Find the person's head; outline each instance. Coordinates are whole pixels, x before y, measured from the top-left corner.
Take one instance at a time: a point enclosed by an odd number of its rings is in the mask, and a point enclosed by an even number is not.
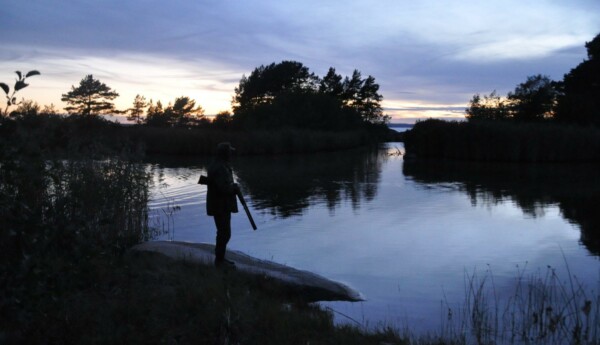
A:
[[[218,158],[223,160],[228,161],[230,160],[232,154],[235,150],[231,145],[229,142],[222,142],[217,145],[217,156]]]

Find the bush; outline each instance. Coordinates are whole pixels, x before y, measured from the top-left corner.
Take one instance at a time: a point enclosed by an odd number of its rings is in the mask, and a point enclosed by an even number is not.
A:
[[[497,121],[450,122],[439,120],[428,120],[416,123],[412,130],[405,132],[405,145],[407,154],[422,157],[465,160],[517,162],[575,162],[596,161],[600,160],[600,129],[593,127],[585,127],[552,123],[520,123]]]
[[[114,157],[102,160],[83,159],[53,160],[33,143],[14,143],[10,146],[2,146],[0,157],[0,279],[3,288],[0,292],[0,336],[5,327],[16,329],[26,327],[31,315],[36,313],[48,300],[59,299],[62,294],[94,284],[93,275],[95,264],[99,260],[110,266],[125,249],[136,243],[149,239],[153,234],[148,225],[148,209],[149,177],[142,166],[126,158]]]

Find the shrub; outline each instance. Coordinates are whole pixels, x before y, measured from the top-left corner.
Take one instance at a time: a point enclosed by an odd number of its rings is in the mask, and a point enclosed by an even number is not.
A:
[[[408,154],[423,157],[466,160],[518,162],[573,162],[596,161],[600,160],[600,129],[593,127],[585,127],[573,125],[563,125],[555,123],[520,123],[497,121],[450,122],[439,120],[427,120],[418,123],[409,131],[405,135],[405,147]]]
[[[149,239],[153,234],[147,224],[148,214],[147,208],[149,179],[143,167],[127,159],[113,157],[103,160],[82,159],[58,160],[48,160],[40,155],[27,155],[22,151],[2,150],[0,165],[0,281],[3,287],[0,293],[0,324],[2,328],[26,324],[30,314],[35,313],[43,302],[58,298],[64,293],[94,283],[92,278],[94,263],[99,260],[110,266],[125,249],[138,242]]]

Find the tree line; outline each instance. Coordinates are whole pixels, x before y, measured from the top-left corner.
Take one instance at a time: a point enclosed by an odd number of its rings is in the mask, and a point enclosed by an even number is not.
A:
[[[329,130],[358,128],[365,125],[385,124],[390,118],[382,112],[381,102],[383,98],[374,77],[370,76],[363,78],[360,71],[354,70],[350,77],[337,74],[335,68],[331,67],[325,77],[320,78],[300,62],[292,61],[284,61],[255,68],[247,78],[244,74],[236,88],[232,103],[232,111],[222,111],[211,121],[205,115],[204,109],[192,98],[185,96],[179,97],[165,106],[159,101],[148,100],[142,95],[136,95],[131,107],[125,110],[117,110],[113,102],[120,94],[91,75],[84,76],[78,86],[72,86],[70,91],[62,94],[61,100],[69,105],[64,109],[71,115],[92,116],[103,114],[127,114],[127,118],[134,123],[157,127],[188,127],[212,125],[222,129],[231,128],[261,129],[284,128],[297,128]],[[8,102],[4,113],[8,114],[8,107],[14,105],[18,107],[9,114],[14,116],[59,113],[53,105],[42,108],[33,101],[27,100],[17,101],[13,94],[20,89],[16,88],[10,96],[8,86],[2,82],[2,87],[7,95]],[[26,86],[23,79],[18,86],[22,88]]]
[[[539,74],[527,77],[526,81],[517,85],[515,89],[503,97],[494,91],[488,95],[475,94],[469,103],[466,117],[470,120],[512,120],[520,122],[530,122],[552,120],[564,123],[572,123],[582,125],[600,125],[600,33],[591,41],[585,44],[587,51],[587,59],[574,68],[559,81],[553,81],[547,76]]]
[[[61,100],[69,105],[64,109],[73,115],[91,116],[103,114],[127,114],[127,119],[137,124],[145,124],[160,127],[192,126],[210,122],[204,116],[204,110],[200,105],[196,105],[196,101],[186,96],[177,97],[174,101],[165,106],[159,101],[155,103],[141,95],[136,95],[130,108],[121,111],[117,110],[112,101],[120,95],[108,86],[96,79],[92,75],[88,75],[80,81],[79,87],[72,86],[71,91],[63,94]]]
[[[383,114],[381,105],[382,97],[374,77],[363,78],[360,71],[354,70],[351,76],[342,77],[332,66],[323,78],[318,77],[300,62],[284,61],[278,64],[262,65],[254,69],[248,77],[243,76],[235,90],[232,106],[234,114],[234,121],[245,127],[258,128],[291,127],[329,129],[344,128],[353,128],[366,124],[385,124],[390,118]]]

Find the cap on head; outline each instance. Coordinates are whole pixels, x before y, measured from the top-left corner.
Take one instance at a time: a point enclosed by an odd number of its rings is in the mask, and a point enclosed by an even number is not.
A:
[[[235,148],[233,148],[229,142],[222,142],[217,145],[217,155],[220,157],[229,157],[234,150],[235,152]]]

